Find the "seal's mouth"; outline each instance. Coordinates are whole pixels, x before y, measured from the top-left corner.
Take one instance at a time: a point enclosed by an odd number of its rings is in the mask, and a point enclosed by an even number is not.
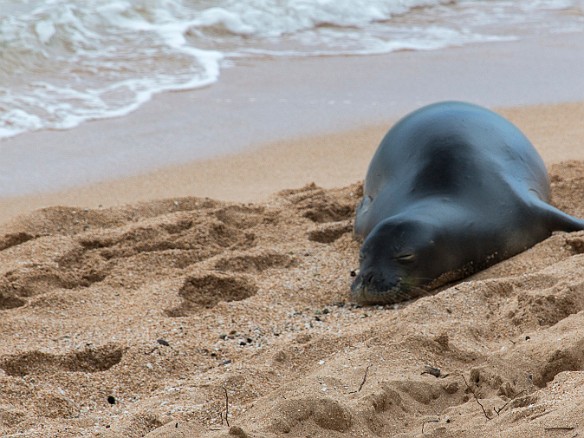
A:
[[[363,275],[362,273],[357,274],[351,286],[351,298],[355,303],[366,305],[383,304],[393,304],[410,300],[427,294],[426,290],[414,286],[401,277],[397,277],[391,282],[380,280],[372,271]]]

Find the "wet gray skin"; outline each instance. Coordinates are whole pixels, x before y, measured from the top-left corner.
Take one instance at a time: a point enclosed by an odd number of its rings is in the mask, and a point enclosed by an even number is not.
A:
[[[461,278],[520,252],[547,238],[554,231],[584,230],[584,221],[567,215],[549,204],[550,194],[549,180],[542,160],[527,138],[509,121],[487,109],[460,102],[442,102],[419,109],[399,121],[385,136],[372,159],[364,182],[364,196],[357,209],[354,229],[356,238],[364,240],[360,251],[360,269],[351,287],[351,299],[362,304],[389,304],[412,299],[426,294],[442,282]]]

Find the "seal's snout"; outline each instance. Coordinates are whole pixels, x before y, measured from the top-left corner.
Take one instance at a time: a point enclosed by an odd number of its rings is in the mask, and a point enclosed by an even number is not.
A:
[[[354,294],[359,294],[363,290],[376,289],[376,285],[377,281],[376,281],[374,272],[367,272],[365,273],[356,273],[355,278],[352,284],[351,289]]]
[[[396,278],[390,282],[374,271],[366,271],[358,273],[351,286],[351,294],[352,300],[360,304],[386,304],[396,302],[396,291],[400,290],[401,278]]]

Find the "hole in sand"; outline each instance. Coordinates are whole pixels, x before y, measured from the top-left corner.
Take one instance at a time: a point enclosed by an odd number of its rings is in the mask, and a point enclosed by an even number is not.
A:
[[[240,301],[250,297],[257,293],[257,286],[251,281],[243,277],[236,277],[211,274],[207,275],[187,278],[179,291],[179,296],[183,297],[183,302],[179,307],[170,310],[166,312],[168,316],[176,317],[188,315],[192,311],[198,308],[212,308],[220,302]]]

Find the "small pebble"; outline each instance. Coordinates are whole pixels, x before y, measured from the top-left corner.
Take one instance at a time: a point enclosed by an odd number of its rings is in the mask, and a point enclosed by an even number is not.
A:
[[[441,377],[441,370],[438,368],[427,365],[425,366],[424,367],[424,372],[423,370],[422,374],[429,374],[433,376],[438,378]]]

